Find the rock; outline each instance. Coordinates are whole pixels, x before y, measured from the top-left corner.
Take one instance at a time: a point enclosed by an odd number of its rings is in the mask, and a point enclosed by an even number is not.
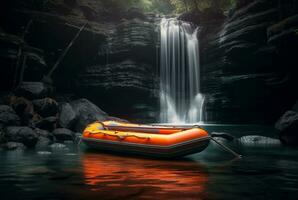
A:
[[[45,151],[38,151],[37,154],[42,155],[51,155],[52,153],[53,152]]]
[[[47,149],[52,142],[52,140],[50,140],[50,139],[46,137],[40,136],[38,139],[38,140],[35,146],[35,149],[41,150],[42,149]]]
[[[57,114],[58,110],[58,104],[54,99],[48,98],[43,98],[45,99],[40,99],[32,101],[34,108],[37,113],[43,117],[55,116]]]
[[[19,117],[20,115],[22,125],[28,125],[29,123],[32,119],[35,114],[34,109],[32,102],[23,97],[19,97],[12,95],[14,96],[10,96],[10,104],[17,114]]]
[[[251,147],[269,147],[280,146],[281,144],[281,142],[277,139],[256,135],[250,135],[246,136],[243,136],[236,140],[241,144],[241,145]]]
[[[98,120],[101,121],[106,120],[106,119],[108,115],[98,107],[97,106],[86,99],[79,99],[72,102],[71,101],[71,105],[76,114],[76,119],[77,117],[76,123],[75,130],[79,132],[80,132],[89,124],[93,122]]]
[[[28,99],[36,99],[43,98],[49,95],[49,90],[45,85],[44,83],[40,82],[22,82],[22,83],[19,88],[15,92],[17,96],[23,96]]]
[[[3,124],[8,126],[15,125],[19,125],[20,123],[20,119],[13,109],[9,106],[5,105],[0,105],[0,124]]]
[[[26,146],[24,144],[16,142],[9,142],[5,143],[2,147],[6,150],[13,150],[22,151],[26,149]]]
[[[75,142],[78,143],[81,141],[82,133],[77,133],[73,134],[75,135]]]
[[[275,128],[280,131],[279,135],[280,139],[284,144],[293,145],[298,145],[298,113],[290,110],[291,111],[287,111],[277,122],[276,121]]]
[[[41,129],[37,128],[35,130],[36,134],[40,137],[44,137],[50,139],[52,142],[54,139],[54,138],[53,134],[46,130]]]
[[[42,119],[34,123],[34,126],[38,128],[46,130],[53,131],[56,127],[57,118],[55,117],[49,117]]]
[[[57,151],[62,150],[68,150],[68,149],[65,144],[57,143],[53,143],[55,144],[50,145],[50,148],[54,151],[56,151],[59,150]]]
[[[233,141],[235,138],[235,137],[228,133],[220,132],[212,132],[211,135],[213,137],[220,137],[225,139],[229,141]]]
[[[31,128],[23,126],[10,126],[6,128],[4,135],[5,139],[8,141],[16,142],[21,143],[27,146],[28,147],[34,147],[38,139],[38,137],[37,135]]]
[[[64,128],[57,128],[59,129],[55,129],[53,132],[53,134],[56,139],[57,140],[59,141],[74,140],[73,132],[71,130]]]
[[[72,107],[69,103],[62,103],[60,106],[59,110],[59,114],[58,121],[60,126],[64,128],[71,128],[74,123],[76,119],[76,113]]]

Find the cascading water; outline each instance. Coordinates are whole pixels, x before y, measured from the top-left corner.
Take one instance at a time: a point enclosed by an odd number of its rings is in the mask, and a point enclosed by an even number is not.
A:
[[[167,19],[163,18],[160,25],[160,95],[160,99],[161,113],[160,118],[161,122],[174,123],[186,123],[203,122],[203,111],[204,97],[200,92],[200,71],[199,48],[199,43],[197,37],[198,28],[196,28],[189,23],[178,20],[174,18]]]

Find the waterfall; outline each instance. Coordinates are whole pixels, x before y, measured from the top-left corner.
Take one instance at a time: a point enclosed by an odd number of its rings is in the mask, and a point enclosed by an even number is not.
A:
[[[200,70],[199,47],[199,42],[197,36],[198,28],[194,27],[192,24],[178,20],[174,18],[167,19],[163,18],[160,24],[160,101],[161,111],[160,118],[161,122],[177,123],[186,123],[203,122],[203,111],[204,97],[200,92]]]

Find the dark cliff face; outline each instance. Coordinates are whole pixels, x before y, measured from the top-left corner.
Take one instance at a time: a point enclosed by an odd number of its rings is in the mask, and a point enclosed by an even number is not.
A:
[[[43,76],[48,73],[66,47],[79,30],[83,24],[88,23],[74,44],[52,75],[53,83],[56,89],[56,93],[71,94],[80,97],[85,97],[90,99],[108,113],[115,116],[144,121],[154,121],[158,115],[158,59],[156,47],[158,43],[155,16],[145,15],[137,10],[122,10],[118,8],[107,7],[110,1],[82,0],[27,1],[8,0],[1,8],[0,41],[0,91],[10,91],[18,86],[19,81],[41,81]],[[219,10],[209,9],[203,12],[196,12],[181,14],[180,19],[193,22],[200,26],[201,78],[202,93],[206,94],[205,119],[210,122],[239,123],[272,123],[295,103],[297,99],[297,78],[298,19],[297,12],[298,6],[295,1],[261,0],[240,0],[235,9],[225,16]]]
[[[278,1],[260,0],[248,2],[231,12],[229,17],[223,21],[219,19],[207,24],[205,19],[198,24],[202,26],[200,37],[200,47],[202,62],[202,93],[206,94],[207,102],[205,106],[208,121],[235,123],[273,123],[283,112],[291,107],[297,99],[297,66],[297,55],[294,54],[298,51],[297,18],[297,3],[290,1],[280,5]]]
[[[1,90],[10,91],[18,86],[19,81],[41,81],[44,75],[48,73],[64,50],[82,26],[87,24],[76,41],[52,75],[52,80],[58,94],[70,93],[78,97],[86,97],[92,100],[107,112],[115,116],[131,119],[138,118],[149,121],[155,120],[155,113],[158,106],[156,92],[158,85],[156,81],[156,41],[155,22],[153,16],[143,14],[136,9],[122,10],[118,8],[107,9],[108,1],[89,1],[79,0],[69,1],[57,0],[55,1],[8,1],[3,10],[0,27],[1,57],[1,65],[6,66],[1,71]]]

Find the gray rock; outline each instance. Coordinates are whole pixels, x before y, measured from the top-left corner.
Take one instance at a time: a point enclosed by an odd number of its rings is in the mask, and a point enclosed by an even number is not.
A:
[[[50,148],[55,151],[56,150],[67,150],[67,148],[65,144],[57,143],[53,143],[55,144],[50,145]]]
[[[55,116],[57,114],[58,110],[58,104],[54,99],[48,98],[43,98],[45,99],[40,99],[32,101],[32,102],[34,106],[35,111],[43,117]]]
[[[2,147],[4,148],[2,149],[9,150],[11,151],[12,150],[22,151],[26,149],[26,146],[24,144],[16,142],[9,142],[5,143]]]
[[[0,123],[8,126],[19,125],[20,123],[20,119],[13,109],[9,106],[5,105],[0,105]]]
[[[54,137],[52,133],[46,130],[41,129],[37,128],[35,130],[36,134],[40,137],[44,137],[50,139],[52,142],[54,139]]]
[[[11,127],[7,127],[4,134],[5,139],[8,141],[21,143],[27,146],[28,147],[34,147],[38,139],[38,137],[37,135],[31,128],[23,126],[9,126]]]
[[[20,86],[16,91],[16,95],[21,96],[23,96],[29,99],[37,99],[47,97],[45,96],[49,95],[49,89],[43,84],[45,83],[39,82],[23,82]]]
[[[42,155],[51,155],[52,153],[53,152],[45,151],[38,151],[37,154]]]
[[[53,117],[55,116],[51,117],[44,118],[34,123],[34,126],[38,128],[51,131],[55,129],[56,127],[57,117]]]
[[[293,145],[298,145],[298,113],[294,111],[288,111],[276,122],[275,127],[276,129],[280,131],[279,134],[280,139],[284,144]]]
[[[53,132],[53,134],[56,139],[57,140],[59,141],[74,140],[73,132],[71,130],[64,128],[57,128],[59,129],[55,129]]]
[[[46,137],[40,136],[38,139],[38,140],[35,146],[35,149],[41,150],[42,149],[47,149],[52,142],[52,140],[50,140],[50,139]]]
[[[240,144],[244,146],[255,147],[269,147],[280,146],[281,144],[281,142],[277,139],[272,138],[268,137],[266,137],[258,135],[249,135],[247,136],[243,136],[236,140],[240,143],[238,144]]]
[[[71,101],[71,105],[75,112],[77,117],[75,129],[76,131],[80,132],[89,124],[93,122],[98,120],[101,121],[106,120],[108,115],[93,103],[86,99],[79,99],[72,102]]]
[[[64,128],[71,128],[74,123],[76,119],[76,113],[72,107],[69,103],[62,103],[60,106],[59,112],[59,116],[58,121],[60,126]]]

